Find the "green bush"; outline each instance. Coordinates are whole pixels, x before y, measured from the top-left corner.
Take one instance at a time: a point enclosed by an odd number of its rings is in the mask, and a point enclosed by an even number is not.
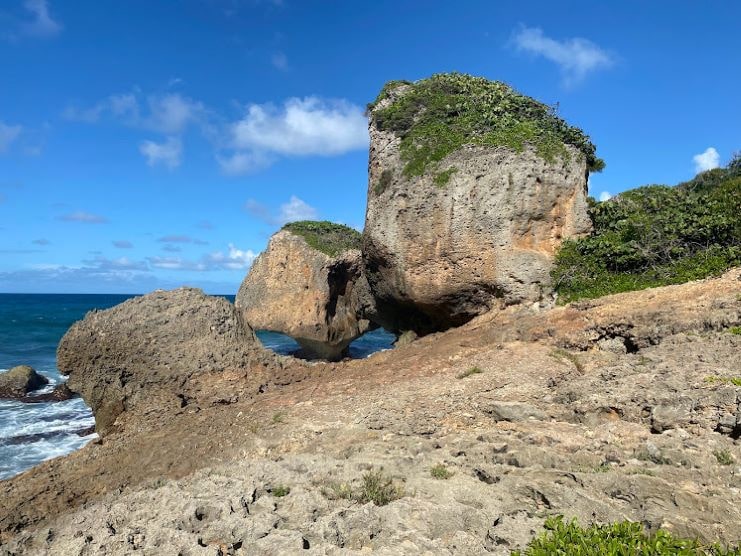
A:
[[[286,224],[282,229],[303,237],[309,246],[329,256],[333,257],[345,251],[352,249],[360,249],[362,236],[358,231],[347,226],[326,221],[299,221]]]
[[[524,551],[513,551],[512,556],[551,556],[555,555],[574,556],[702,556],[741,556],[741,548],[724,548],[717,544],[707,545],[693,539],[680,539],[661,529],[654,535],[647,535],[640,523],[626,521],[607,525],[593,525],[585,528],[578,525],[575,520],[566,523],[561,516],[546,519],[545,526],[546,531],[532,541]]]
[[[628,191],[603,203],[590,202],[590,214],[594,227],[592,234],[585,238],[565,241],[557,255],[552,275],[555,288],[564,302],[656,286],[681,283],[720,274],[731,267],[741,264],[741,168],[735,158],[728,167],[704,172],[692,180],[674,187],[651,185]]]
[[[546,160],[553,161],[558,157],[567,158],[569,154],[564,145],[572,145],[584,154],[590,171],[600,171],[605,163],[596,157],[596,149],[587,135],[558,117],[553,108],[518,93],[506,84],[460,73],[437,74],[417,82],[393,81],[386,84],[375,101],[367,107],[378,130],[394,132],[401,139],[400,152],[405,165],[404,174],[408,176],[421,176],[430,168],[436,170],[437,164],[450,154],[465,145],[505,146],[520,152],[527,145],[533,146],[537,154]],[[437,184],[441,186],[450,178],[450,174],[438,173]],[[392,102],[380,107],[381,101],[392,97]],[[404,88],[392,94],[399,86]]]

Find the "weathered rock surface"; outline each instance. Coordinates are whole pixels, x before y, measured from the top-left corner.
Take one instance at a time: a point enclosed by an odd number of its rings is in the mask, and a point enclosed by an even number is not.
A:
[[[28,393],[38,389],[48,384],[48,379],[42,375],[38,374],[32,367],[25,365],[21,365],[13,368],[6,372],[0,373],[0,399],[5,398],[24,398]]]
[[[171,291],[159,291],[127,301],[108,310],[91,312],[81,321],[74,324],[59,343],[57,354],[57,365],[63,374],[69,375],[68,386],[72,391],[80,393],[95,415],[97,431],[102,434],[109,431],[120,414],[143,401],[151,402],[161,397],[161,404],[179,407],[185,403],[186,385],[195,374],[247,369],[262,350],[252,330],[237,310],[226,299],[206,296],[200,290],[183,288]]]
[[[679,535],[738,545],[741,516],[741,388],[736,383],[741,362],[741,338],[727,329],[741,324],[741,271],[737,269],[718,279],[624,294],[540,312],[513,307],[497,314],[490,313],[454,330],[423,337],[408,345],[361,360],[311,365],[297,361],[262,376],[256,385],[247,374],[227,383],[211,374],[189,405],[153,415],[135,406],[124,429],[67,457],[47,462],[0,485],[0,554],[258,554],[485,554],[509,555],[541,530],[546,515],[563,514],[584,524],[631,519],[654,531],[660,527]],[[401,498],[381,507],[336,495],[345,484],[357,492],[368,469],[381,469],[405,490]],[[630,350],[605,350],[600,346],[615,331]],[[441,464],[453,475],[445,481],[432,477],[430,468]],[[637,323],[627,334],[626,318]],[[483,372],[464,376],[474,366]]]
[[[358,250],[352,249],[333,255],[326,254],[310,246],[304,238],[287,230],[282,230],[272,237],[265,252],[256,259],[238,292],[235,303],[252,327],[283,333],[295,339],[309,356],[335,361],[342,357],[352,341],[374,327],[368,318],[373,310],[373,302],[363,270],[362,257]]]
[[[550,271],[554,254],[564,239],[587,233],[592,228],[587,213],[587,171],[585,159],[575,147],[564,145],[568,156],[547,161],[527,146],[521,153],[504,147],[466,146],[445,157],[436,167],[454,170],[445,184],[438,184],[432,171],[417,177],[407,175],[400,148],[401,140],[393,132],[378,130],[375,113],[394,101],[393,95],[378,104],[370,115],[370,152],[368,197],[363,250],[369,280],[384,327],[396,331],[411,329],[424,333],[462,324],[494,307],[518,303],[543,301],[549,297]]]

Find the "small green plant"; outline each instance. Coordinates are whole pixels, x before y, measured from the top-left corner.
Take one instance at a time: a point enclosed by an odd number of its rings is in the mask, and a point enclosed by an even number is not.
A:
[[[446,480],[452,477],[454,473],[446,468],[443,464],[437,464],[431,468],[430,473],[433,478],[440,480]]]
[[[363,475],[361,486],[356,498],[359,502],[364,503],[372,502],[375,506],[383,506],[403,496],[404,492],[403,488],[395,484],[392,478],[384,474],[382,469],[368,471]]]
[[[726,384],[731,384],[738,387],[741,387],[741,377],[730,377],[710,376],[706,376],[704,381],[711,384],[717,383]]]
[[[468,377],[476,374],[480,374],[484,372],[480,367],[474,366],[464,371],[457,375],[456,379],[464,379]]]
[[[284,422],[285,420],[285,413],[283,412],[277,412],[273,414],[272,419],[272,423],[276,424],[280,424]]]
[[[326,221],[297,221],[285,225],[282,229],[290,232],[303,238],[310,247],[331,257],[336,256],[350,249],[360,249],[362,236],[358,231],[347,226]]]
[[[283,485],[279,485],[272,488],[270,492],[271,492],[272,496],[280,498],[288,495],[291,491],[290,487]]]
[[[730,327],[728,330],[729,333],[736,335],[741,335],[741,326],[733,326],[735,327]]]
[[[452,175],[457,172],[457,168],[451,167],[446,170],[438,173],[434,175],[433,181],[438,187],[442,187],[446,185],[449,181]]]
[[[576,520],[564,521],[563,516],[549,517],[545,522],[545,532],[532,540],[524,551],[513,551],[511,556],[543,556],[558,555],[593,556],[630,556],[634,555],[653,556],[741,556],[741,548],[724,548],[717,544],[707,545],[696,539],[686,539],[674,537],[669,531],[659,529],[654,535],[647,535],[640,523],[626,521],[610,524],[583,527],[577,524]]]
[[[386,475],[382,469],[368,471],[362,476],[359,487],[355,488],[345,483],[330,483],[327,488],[322,490],[323,494],[330,499],[340,499],[353,500],[362,504],[370,502],[377,506],[383,506],[404,496],[405,492],[403,488],[395,483],[391,477]]]
[[[718,463],[725,466],[732,465],[735,461],[730,451],[728,450],[717,450],[713,452]]]

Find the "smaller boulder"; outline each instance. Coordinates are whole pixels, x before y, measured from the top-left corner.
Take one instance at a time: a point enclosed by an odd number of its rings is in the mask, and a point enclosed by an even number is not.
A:
[[[56,402],[69,400],[77,396],[75,393],[70,390],[66,383],[63,383],[56,386],[51,392],[42,394],[32,395],[28,395],[20,399],[21,402],[28,403]]]
[[[44,386],[49,382],[47,378],[37,373],[32,367],[25,365],[21,365],[15,367],[4,373],[0,373],[0,398],[8,398],[12,399],[23,398],[27,394]]]
[[[239,290],[235,303],[253,328],[282,333],[294,338],[301,346],[303,356],[331,360],[342,359],[353,340],[375,327],[370,320],[374,304],[364,271],[360,249],[361,234],[351,228],[333,223],[304,221],[288,224],[271,238],[267,248],[255,261]]]

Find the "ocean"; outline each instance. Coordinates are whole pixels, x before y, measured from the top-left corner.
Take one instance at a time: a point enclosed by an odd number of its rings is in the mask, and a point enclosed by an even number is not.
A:
[[[50,380],[50,384],[43,391],[49,391],[65,379],[57,370],[55,358],[57,344],[70,326],[91,310],[109,308],[132,297],[128,295],[0,294],[0,372],[21,364],[30,365]],[[29,404],[8,400],[0,400],[0,480],[13,476],[45,460],[70,453],[97,437],[93,434],[85,435],[85,431],[94,425],[92,413],[80,398],[66,401]],[[350,347],[350,357],[362,358],[381,350],[390,348],[395,337],[382,330],[375,330],[356,340]],[[299,348],[297,343],[285,335],[258,330],[257,335],[265,346],[287,356]],[[233,302],[233,296],[224,296]]]

